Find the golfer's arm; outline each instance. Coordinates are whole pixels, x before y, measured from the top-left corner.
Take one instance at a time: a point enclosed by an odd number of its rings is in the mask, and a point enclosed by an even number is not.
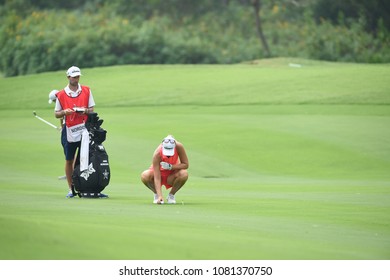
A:
[[[153,164],[154,181],[155,189],[158,196],[162,196],[161,176],[160,167],[160,159],[156,150],[154,154],[153,159],[152,166]]]
[[[154,178],[154,182],[156,193],[159,197],[162,197],[162,190],[161,181],[161,177],[155,176]]]
[[[172,165],[172,170],[188,169],[188,163],[186,162],[182,162]]]
[[[188,156],[187,158],[186,152],[184,148],[180,143],[177,147],[178,151],[179,158],[180,162],[176,164],[172,165],[172,170],[188,169],[189,165]]]
[[[159,169],[156,173],[156,169],[154,172],[154,183],[156,192],[158,196],[162,197],[162,193],[161,178],[161,174]]]

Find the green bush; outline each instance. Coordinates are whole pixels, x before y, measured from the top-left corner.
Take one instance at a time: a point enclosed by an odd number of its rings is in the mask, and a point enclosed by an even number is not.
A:
[[[81,67],[90,67],[129,64],[179,64],[236,63],[262,58],[264,53],[256,31],[252,7],[232,4],[220,11],[212,11],[196,16],[170,17],[155,12],[148,17],[117,15],[109,6],[103,7],[97,12],[87,8],[73,11],[59,10],[39,10],[31,8],[23,13],[23,17],[13,9],[7,10],[0,8],[0,71],[6,76],[11,76],[67,69],[71,65],[77,65]],[[264,6],[261,12],[263,27],[273,57],[299,57],[313,59],[336,61],[375,63],[390,62],[390,38],[389,33],[380,21],[377,35],[372,35],[364,30],[365,25],[363,20],[336,25],[327,21],[316,23],[310,13],[297,17],[291,17],[288,6]],[[23,0],[18,0],[19,5],[23,5]]]

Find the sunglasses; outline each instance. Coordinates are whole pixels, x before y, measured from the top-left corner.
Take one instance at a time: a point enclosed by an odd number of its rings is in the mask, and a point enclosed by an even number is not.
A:
[[[168,143],[175,144],[175,140],[173,139],[165,139],[164,138],[163,143]]]

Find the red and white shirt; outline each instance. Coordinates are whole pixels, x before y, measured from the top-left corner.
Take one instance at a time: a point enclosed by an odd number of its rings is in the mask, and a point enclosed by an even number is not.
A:
[[[89,108],[95,106],[95,104],[90,88],[86,86],[82,86],[79,84],[76,92],[70,90],[69,86],[60,91],[56,94],[57,98],[55,109],[55,111],[59,111],[64,110],[69,108],[72,109],[75,107]],[[70,142],[77,142],[81,140],[81,135],[85,127],[85,123],[88,117],[86,114],[82,114],[74,112],[74,113],[65,117],[65,123],[67,131],[67,140]]]

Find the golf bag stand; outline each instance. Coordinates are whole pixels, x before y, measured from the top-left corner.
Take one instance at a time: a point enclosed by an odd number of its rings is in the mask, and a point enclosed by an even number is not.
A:
[[[110,170],[108,156],[102,142],[105,142],[107,131],[100,127],[104,120],[99,120],[98,114],[95,112],[88,114],[88,118],[85,124],[89,137],[89,143],[88,168],[85,170],[80,170],[80,162],[76,163],[72,176],[72,189],[73,195],[78,195],[79,197],[90,198],[99,198],[99,195],[109,183],[110,179]]]

